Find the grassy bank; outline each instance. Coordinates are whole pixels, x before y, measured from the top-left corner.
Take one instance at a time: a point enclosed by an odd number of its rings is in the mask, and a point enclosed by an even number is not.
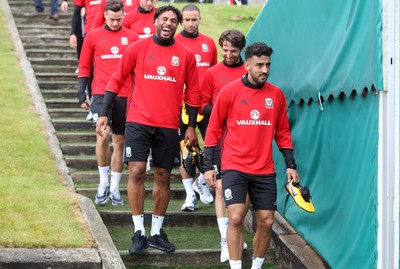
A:
[[[0,124],[1,128],[0,151],[0,199],[0,247],[79,247],[88,245],[89,240],[75,196],[63,186],[50,151],[38,117],[32,105],[29,93],[11,41],[6,20],[1,9],[0,24],[0,78],[0,99],[3,103],[0,107]]]

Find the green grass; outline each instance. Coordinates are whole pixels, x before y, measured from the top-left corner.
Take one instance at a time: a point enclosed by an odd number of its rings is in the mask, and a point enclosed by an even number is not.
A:
[[[0,19],[0,79],[0,99],[3,103],[0,107],[0,121],[2,138],[0,144],[0,206],[1,210],[0,219],[0,247],[80,247],[88,244],[89,238],[81,221],[82,217],[78,206],[78,202],[74,195],[63,186],[47,143],[37,115],[33,109],[29,94],[8,33],[7,25],[4,14]],[[63,231],[63,236],[60,236],[60,231]]]

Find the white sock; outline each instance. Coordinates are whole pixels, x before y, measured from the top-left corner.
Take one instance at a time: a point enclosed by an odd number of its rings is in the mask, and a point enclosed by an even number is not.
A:
[[[164,216],[160,216],[152,215],[151,233],[150,235],[152,236],[156,234],[160,234],[160,229],[162,228],[163,222],[165,217]]]
[[[98,169],[100,177],[100,184],[107,186],[109,186],[108,175],[109,170],[109,166],[102,167],[98,166]]]
[[[186,198],[190,198],[194,196],[195,196],[195,194],[192,186],[193,180],[193,178],[188,178],[186,179],[182,179],[182,182],[184,186],[186,193]]]
[[[252,265],[251,269],[261,269],[264,261],[264,258],[261,258],[253,256],[252,261]]]
[[[117,190],[119,190],[119,187],[120,181],[122,177],[122,173],[111,171],[111,177],[110,182],[111,180],[110,188],[110,192]]]
[[[132,215],[132,219],[134,224],[135,232],[139,230],[140,230],[142,235],[145,236],[144,218],[144,214],[140,215]]]
[[[227,217],[223,217],[221,218],[217,218],[218,226],[220,232],[221,238],[221,239],[226,238],[228,223],[228,219]]]
[[[242,267],[242,261],[240,260],[229,260],[230,268],[233,269],[241,269]]]
[[[197,176],[198,184],[206,184],[204,177],[204,174],[200,173],[199,174],[198,178]]]

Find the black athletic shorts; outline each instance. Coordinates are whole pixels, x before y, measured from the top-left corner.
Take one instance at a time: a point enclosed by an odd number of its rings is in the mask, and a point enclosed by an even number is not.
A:
[[[175,167],[175,160],[179,151],[178,142],[179,144],[178,135],[178,130],[167,128],[155,127],[131,122],[127,122],[126,125],[124,152],[124,163],[133,162],[146,162],[151,149],[153,166],[156,167],[168,169]]]
[[[111,128],[112,132],[115,134],[119,134],[123,135],[125,133],[126,113],[127,97],[117,97],[112,105],[108,115],[108,124]],[[102,108],[104,95],[100,95],[92,95],[90,102],[90,110],[93,115],[93,124],[95,128],[98,118],[98,114]]]
[[[259,175],[249,174],[233,170],[224,170],[222,173],[222,181],[223,193],[226,205],[227,206],[240,203],[245,203],[247,192],[249,195],[251,203],[254,210],[272,210],[276,211],[277,209],[276,203],[277,197],[276,174]]]

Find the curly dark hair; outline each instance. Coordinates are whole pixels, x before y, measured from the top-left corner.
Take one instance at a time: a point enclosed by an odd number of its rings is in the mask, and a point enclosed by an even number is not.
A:
[[[178,24],[182,24],[183,20],[183,19],[181,11],[177,8],[171,5],[164,5],[166,6],[162,6],[156,9],[156,11],[154,15],[154,18],[153,23],[159,16],[159,15],[167,11],[173,11],[177,16],[178,20]]]
[[[259,56],[266,56],[270,57],[272,55],[273,51],[273,49],[266,44],[261,42],[256,42],[247,46],[245,50],[245,59],[249,59],[253,56],[261,57]]]

